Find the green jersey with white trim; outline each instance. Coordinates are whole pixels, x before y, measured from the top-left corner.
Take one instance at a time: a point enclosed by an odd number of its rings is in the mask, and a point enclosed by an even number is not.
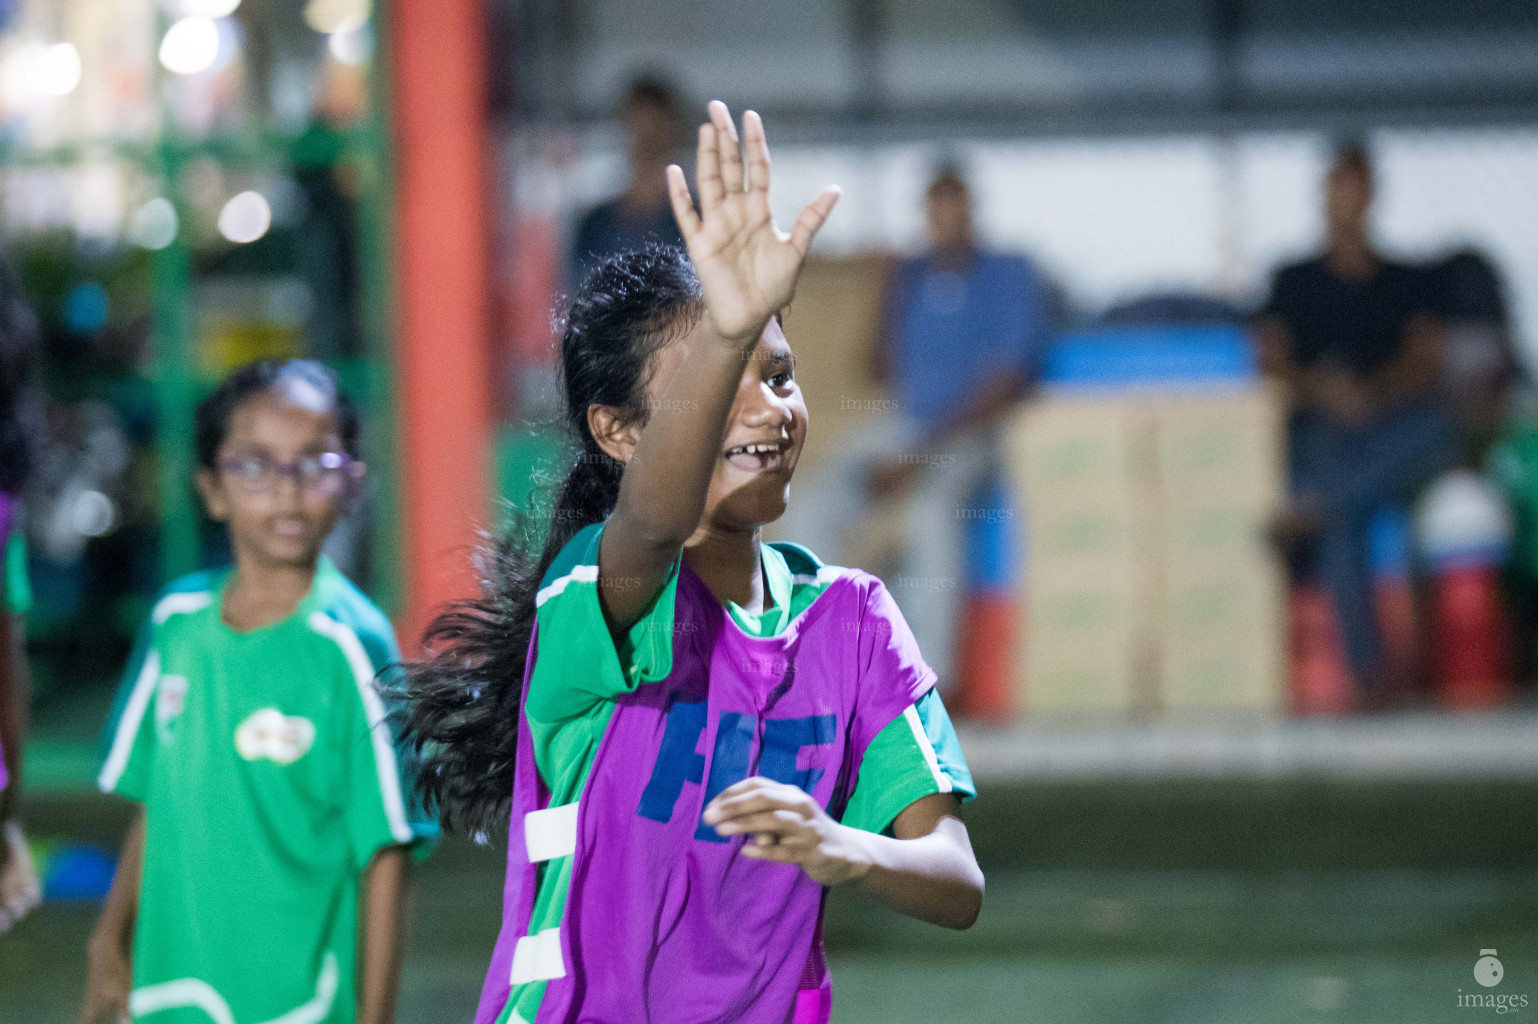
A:
[[[289,617],[261,629],[240,634],[223,621],[220,608],[229,573],[201,573],[178,581],[158,602],[133,654],[110,726],[100,788],[144,803],[146,829],[133,952],[132,1014],[162,1024],[262,1024],[273,1021],[344,1024],[354,1019],[359,878],[376,853],[391,844],[413,844],[422,855],[437,836],[437,826],[415,805],[375,676],[400,658],[389,622],[329,561],[322,558],[310,590]]]
[[[536,600],[538,655],[526,685],[524,727],[529,729],[536,763],[553,807],[571,804],[579,798],[619,696],[668,677],[672,670],[678,560],[652,603],[616,643],[607,626],[598,595],[598,552],[603,523],[586,526],[565,545],[543,578]],[[938,694],[933,689],[878,734],[865,751],[853,792],[841,821],[868,831],[889,832],[892,820],[912,802],[934,793],[951,792],[964,802],[976,792],[953,727]],[[759,544],[768,598],[764,612],[755,614],[728,600],[725,607],[744,630],[758,636],[776,636],[840,575],[837,567],[826,566],[803,546],[785,542]],[[541,863],[538,890],[526,935],[559,927],[564,915],[573,858],[564,855]],[[532,981],[514,987],[499,1023],[512,1024],[535,1020],[546,982]]]

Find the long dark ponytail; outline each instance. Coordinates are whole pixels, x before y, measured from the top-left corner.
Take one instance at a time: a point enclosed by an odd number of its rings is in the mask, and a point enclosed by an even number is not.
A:
[[[700,287],[687,255],[680,247],[654,245],[605,259],[588,274],[570,304],[562,325],[561,356],[565,427],[576,451],[551,503],[535,499],[527,509],[515,509],[499,536],[490,539],[477,556],[481,595],[446,607],[424,633],[425,660],[405,664],[401,679],[403,734],[419,756],[417,786],[426,806],[436,808],[443,826],[485,837],[504,826],[511,793],[525,661],[535,620],[535,597],[542,578],[563,547],[584,527],[603,521],[615,507],[623,465],[599,448],[587,425],[587,410],[593,403],[614,407],[637,423],[646,419],[646,390],[656,351],[699,315]]]

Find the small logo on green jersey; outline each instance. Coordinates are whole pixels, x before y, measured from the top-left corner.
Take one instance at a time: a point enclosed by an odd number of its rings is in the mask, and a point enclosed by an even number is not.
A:
[[[235,732],[235,745],[240,756],[249,761],[268,759],[280,765],[289,765],[300,759],[313,746],[316,729],[310,720],[297,716],[285,716],[277,708],[264,708],[252,714],[239,725]]]
[[[155,712],[157,725],[163,733],[168,733],[172,722],[180,715],[183,709],[188,685],[187,677],[176,675],[162,675],[158,683]]]

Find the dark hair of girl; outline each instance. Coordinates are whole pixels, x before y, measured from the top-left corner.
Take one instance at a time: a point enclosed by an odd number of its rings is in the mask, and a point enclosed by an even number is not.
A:
[[[590,270],[570,304],[561,327],[561,369],[564,392],[564,425],[574,442],[575,455],[554,491],[554,504],[536,499],[530,509],[516,509],[500,536],[489,542],[478,557],[481,595],[446,607],[424,634],[425,659],[404,665],[402,732],[420,759],[417,785],[425,806],[435,807],[445,829],[467,831],[481,839],[502,829],[511,797],[525,661],[533,631],[537,588],[559,552],[581,529],[606,519],[616,504],[623,465],[599,448],[587,425],[587,408],[595,404],[616,408],[629,423],[646,422],[646,390],[657,350],[698,319],[701,287],[682,247],[657,245],[608,257]]]
[[[197,408],[195,416],[195,452],[198,466],[211,471],[215,469],[219,450],[227,436],[230,420],[237,408],[248,398],[287,382],[300,382],[317,390],[332,403],[337,418],[338,430],[345,453],[354,458],[359,457],[359,419],[355,405],[340,388],[335,371],[313,360],[294,359],[290,360],[262,359],[245,365],[230,373]]]

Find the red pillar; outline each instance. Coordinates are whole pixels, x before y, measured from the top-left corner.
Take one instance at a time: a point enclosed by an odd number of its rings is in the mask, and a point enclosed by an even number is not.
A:
[[[398,625],[404,649],[413,651],[432,612],[440,603],[472,594],[475,586],[469,557],[489,507],[487,473],[491,415],[487,285],[486,60],[484,0],[395,0],[391,7],[390,44],[396,163],[398,350],[396,359],[405,572],[403,611]]]

